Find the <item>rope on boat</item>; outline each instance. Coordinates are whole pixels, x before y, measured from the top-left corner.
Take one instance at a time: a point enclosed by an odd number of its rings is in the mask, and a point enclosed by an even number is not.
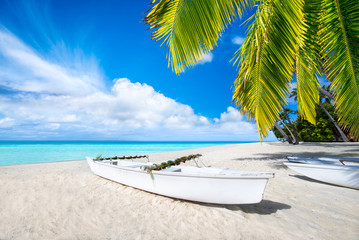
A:
[[[204,163],[199,157],[203,156],[200,154],[193,154],[187,156],[181,157],[174,160],[170,160],[166,162],[162,162],[158,164],[148,165],[141,166],[141,170],[144,171],[150,172],[154,170],[158,171],[164,169],[168,168],[172,166],[178,165],[187,161],[192,160],[194,161],[197,167],[200,167],[197,160],[195,159],[199,159],[202,165],[206,167]],[[117,156],[105,158],[101,158],[101,155],[94,160],[99,161],[108,160],[112,163],[113,160],[131,160],[139,158],[147,158],[147,162],[149,162],[149,155],[145,155],[125,156],[119,157]]]
[[[141,158],[147,158],[148,162],[149,160],[149,155],[136,155],[134,156],[121,156],[119,157],[117,156],[105,158],[97,157],[95,160],[101,161],[106,160],[125,160]]]
[[[173,160],[166,161],[168,162],[163,162],[159,164],[154,164],[154,167],[153,167],[146,169],[148,173],[149,172],[153,170],[160,170],[173,166],[178,165],[182,163],[184,163],[189,160],[194,160],[202,156],[201,154],[194,154],[192,155],[186,156],[178,158],[172,161]],[[196,165],[199,167],[197,162],[195,160]]]
[[[359,163],[359,161],[355,160],[338,160],[343,164],[341,165],[345,165],[344,162],[348,162]]]

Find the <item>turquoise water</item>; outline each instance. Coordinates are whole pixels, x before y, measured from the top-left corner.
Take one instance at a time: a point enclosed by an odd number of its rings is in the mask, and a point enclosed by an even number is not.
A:
[[[126,142],[120,141],[116,142],[112,141],[0,141],[0,165],[22,164],[27,163],[51,162],[58,161],[81,160],[88,156],[95,157],[101,154],[105,157],[129,155],[138,155],[162,152],[192,149],[217,145],[240,143],[245,143],[243,142]]]

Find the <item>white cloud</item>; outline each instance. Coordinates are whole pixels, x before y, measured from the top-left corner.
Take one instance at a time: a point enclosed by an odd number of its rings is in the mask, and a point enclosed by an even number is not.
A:
[[[213,53],[209,52],[211,53],[208,53],[204,54],[203,58],[197,63],[199,64],[204,64],[210,62],[212,62],[213,58]]]
[[[56,130],[60,128],[61,126],[61,124],[57,123],[48,123],[50,124],[46,124],[42,127],[45,129],[52,130]]]
[[[202,125],[208,122],[205,117],[196,115],[191,107],[177,102],[157,92],[150,86],[146,84],[134,83],[125,78],[115,80],[111,93],[98,92],[84,96],[43,95],[39,96],[35,96],[27,94],[22,94],[16,95],[14,100],[3,98],[2,105],[2,112],[24,121],[44,123],[82,123],[84,127],[96,126],[101,129],[124,128],[128,129],[153,128],[165,127],[166,128],[190,128],[198,125]]]
[[[215,127],[219,128],[221,130],[227,131],[231,131],[235,134],[251,133],[256,131],[256,129],[255,125],[246,121],[239,111],[232,107],[227,107],[227,112],[221,113],[220,118],[221,119],[214,119],[215,123]]]
[[[245,38],[238,36],[237,36],[232,39],[232,43],[236,45],[242,45],[244,43],[245,39]]]
[[[190,106],[178,102],[156,91],[153,87],[143,83],[133,82],[126,78],[115,79],[109,92],[104,90],[104,81],[100,76],[97,66],[88,69],[79,67],[64,66],[53,61],[47,60],[9,33],[0,30],[0,64],[5,67],[0,68],[0,87],[6,87],[14,92],[0,96],[0,126],[2,136],[10,136],[20,139],[26,138],[31,139],[57,138],[70,139],[105,139],[140,140],[257,140],[258,138],[255,125],[246,121],[235,108],[230,107],[216,119],[212,119],[196,114]],[[203,61],[212,61],[213,54],[208,54]],[[94,73],[89,69],[95,69]]]
[[[7,128],[12,127],[15,123],[14,119],[12,119],[7,117],[5,118],[0,119],[0,128]]]
[[[73,95],[86,94],[97,91],[99,89],[104,89],[104,85],[100,78],[99,70],[95,64],[91,64],[85,69],[77,69],[65,68],[59,64],[52,62],[46,60],[8,31],[0,29],[0,63],[2,67],[0,70],[0,85],[16,90],[40,93],[44,92],[56,94],[68,94]],[[82,63],[74,63],[78,65]]]
[[[229,107],[226,112],[222,113],[218,119],[212,119],[196,114],[190,106],[182,104],[157,92],[149,85],[137,83],[132,83],[129,79],[123,78],[116,80],[110,93],[97,92],[86,96],[74,96],[52,95],[43,94],[39,96],[27,94],[17,94],[11,99],[4,97],[0,100],[2,107],[0,112],[8,117],[2,122],[12,122],[15,118],[19,126],[36,126],[34,135],[47,131],[70,135],[83,134],[94,137],[99,136],[110,139],[122,139],[128,137],[139,140],[254,140],[258,138],[255,125],[246,121],[236,109]],[[27,134],[34,130],[28,129]]]

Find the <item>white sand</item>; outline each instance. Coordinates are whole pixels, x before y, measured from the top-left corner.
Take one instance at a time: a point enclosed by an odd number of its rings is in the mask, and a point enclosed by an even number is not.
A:
[[[7,166],[0,166],[0,239],[187,239],[341,239],[359,239],[359,190],[325,184],[306,178],[283,166],[286,155],[336,156],[359,157],[359,143],[321,143],[317,144],[307,143],[296,146],[280,143],[248,144],[218,146],[187,151],[152,154],[150,160],[157,161],[167,160],[192,153],[201,153],[205,162],[213,166],[247,170],[270,171],[275,173],[275,178],[269,180],[262,203],[251,205],[219,205],[195,203],[159,196],[109,181],[92,174],[85,161],[64,162]]]

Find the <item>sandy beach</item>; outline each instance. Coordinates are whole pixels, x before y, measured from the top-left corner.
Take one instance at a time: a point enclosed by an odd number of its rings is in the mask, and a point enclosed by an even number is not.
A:
[[[163,161],[194,153],[200,153],[204,162],[212,166],[246,170],[275,172],[275,178],[270,180],[266,188],[263,201],[259,204],[247,205],[221,205],[197,203],[163,197],[129,187],[98,177],[91,172],[85,161],[75,161],[7,166],[0,166],[0,239],[216,239],[354,239],[359,239],[359,190],[335,186],[312,180],[289,169],[282,164],[286,155],[359,157],[359,143],[302,143],[296,147],[285,143],[249,143],[217,146],[185,151],[150,154],[151,161]]]

